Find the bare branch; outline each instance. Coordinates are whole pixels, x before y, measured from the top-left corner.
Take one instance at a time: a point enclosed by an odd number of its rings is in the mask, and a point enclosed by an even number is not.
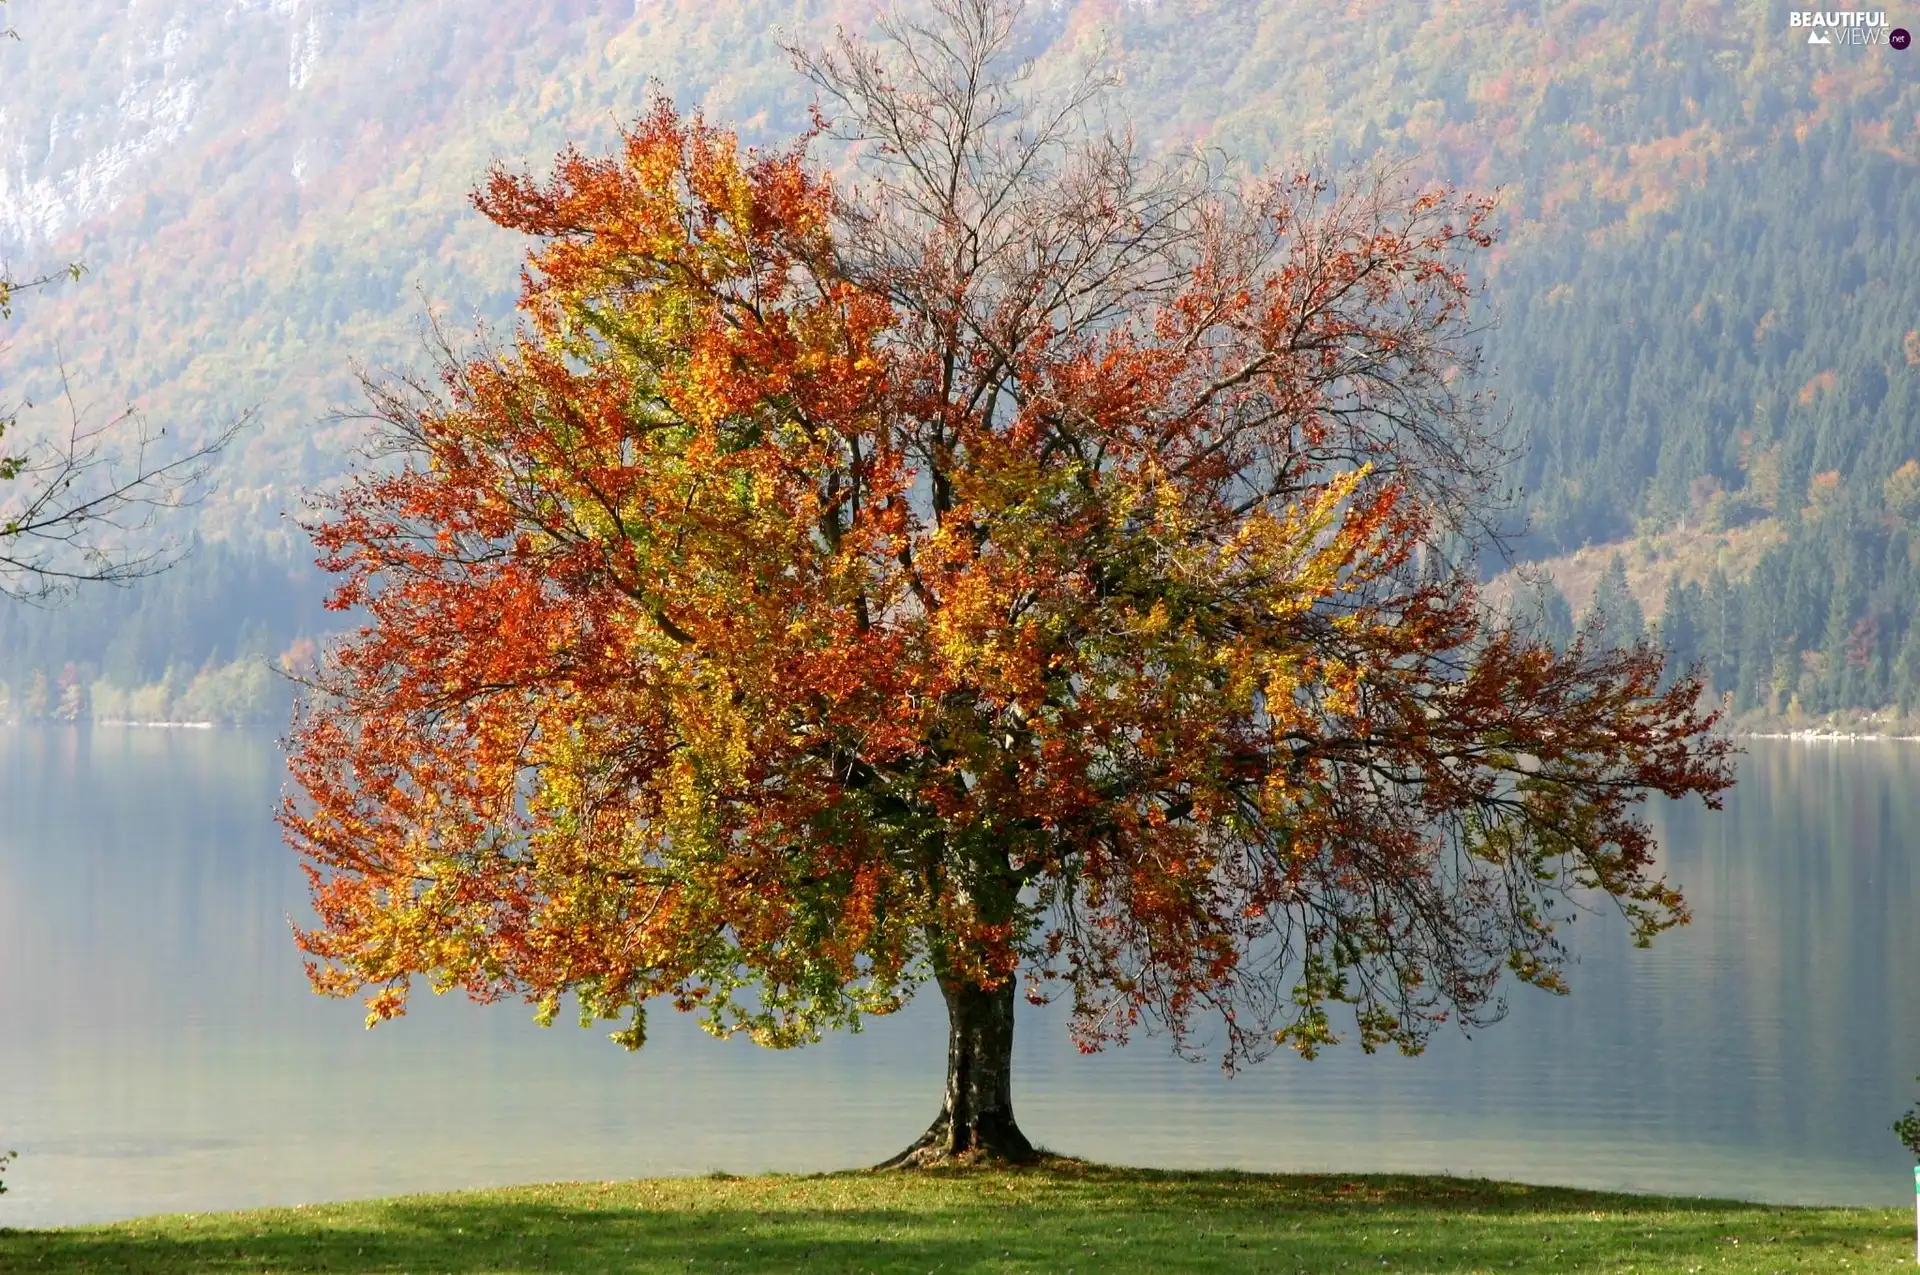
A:
[[[244,416],[198,446],[168,448],[165,430],[152,430],[133,408],[95,420],[78,404],[64,367],[61,372],[66,429],[0,461],[0,480],[9,483],[0,502],[0,593],[20,601],[55,601],[82,583],[124,584],[165,570],[182,556],[181,539],[154,531],[162,511],[191,507],[204,499],[212,462],[250,421]],[[0,435],[15,425],[11,418],[0,422]]]

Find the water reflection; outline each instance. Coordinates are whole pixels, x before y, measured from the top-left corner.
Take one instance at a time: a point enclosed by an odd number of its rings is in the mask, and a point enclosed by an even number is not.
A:
[[[523,1010],[424,998],[410,1019],[372,1034],[359,1030],[357,1009],[308,995],[287,924],[305,911],[304,886],[270,821],[282,774],[270,739],[226,733],[0,731],[0,1141],[22,1150],[0,1224],[24,1225],[542,1179],[837,1167],[875,1161],[907,1142],[931,1116],[942,1053],[938,1002],[930,998],[865,1033],[787,1055],[712,1040],[663,1013],[647,1049],[629,1057],[594,1032],[533,1028]],[[1336,1050],[1311,1065],[1283,1058],[1235,1078],[1174,1060],[1152,1039],[1094,1059],[1077,1056],[1054,1014],[1030,1011],[1022,1021],[1016,1098],[1029,1134],[1051,1147],[1114,1162],[1261,1168],[1403,1168],[1771,1199],[1894,1203],[1905,1199],[1904,1155],[1886,1127],[1911,1098],[1920,1054],[1915,1012],[1914,855],[1920,848],[1920,745],[1804,745],[1756,742],[1723,816],[1682,808],[1654,810],[1697,922],[1646,952],[1631,949],[1616,918],[1582,920],[1572,998],[1520,994],[1507,1021],[1472,1040],[1448,1033],[1420,1060]]]

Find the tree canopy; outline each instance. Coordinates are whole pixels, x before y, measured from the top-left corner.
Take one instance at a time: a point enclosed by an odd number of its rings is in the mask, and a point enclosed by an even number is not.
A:
[[[549,179],[496,171],[475,202],[493,221],[532,236],[519,331],[507,347],[442,359],[442,383],[372,383],[401,464],[361,475],[315,529],[342,608],[364,607],[370,621],[335,651],[293,740],[288,836],[310,863],[319,924],[301,935],[320,991],[370,994],[371,1020],[400,1014],[413,976],[484,999],[524,995],[550,1020],[566,997],[637,1047],[655,999],[780,1047],[890,1011],[931,980],[950,1008],[950,1071],[942,1114],[903,1160],[1032,1152],[1013,1119],[1008,1079],[1015,994],[1068,997],[1083,1048],[1123,1041],[1148,1018],[1234,1067],[1282,1046],[1310,1054],[1345,1037],[1416,1051],[1440,1022],[1494,1017],[1503,976],[1560,989],[1559,922],[1587,896],[1612,901],[1641,942],[1686,919],[1637,807],[1647,792],[1715,799],[1731,772],[1692,677],[1666,685],[1655,649],[1555,648],[1493,620],[1477,598],[1470,548],[1496,515],[1499,436],[1465,386],[1475,353],[1466,258],[1490,244],[1487,202],[1375,173],[1237,181],[1207,166],[1151,166],[1087,119],[1097,85],[1047,104],[1005,63],[1015,5],[946,0],[937,21],[803,58],[835,135],[867,158],[857,185],[834,183],[810,157],[817,136],[765,154],[661,101],[607,157],[563,154]]]

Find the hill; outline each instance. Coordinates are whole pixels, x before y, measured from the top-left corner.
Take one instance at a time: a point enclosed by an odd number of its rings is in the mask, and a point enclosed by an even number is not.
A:
[[[1819,483],[1870,539],[1886,521],[1885,483],[1920,450],[1920,245],[1919,62],[1882,44],[1810,46],[1777,8],[1751,0],[1522,0],[1288,7],[1254,0],[1062,0],[1029,8],[1024,36],[1043,80],[1097,57],[1122,75],[1117,101],[1150,147],[1214,146],[1255,166],[1402,156],[1420,173],[1501,192],[1507,225],[1488,266],[1490,380],[1528,446],[1514,477],[1525,493],[1521,557],[1552,557],[1696,526],[1777,520],[1790,540]],[[215,497],[195,517],[199,534],[287,559],[305,551],[284,515],[351,463],[363,426],[332,411],[354,402],[353,367],[413,362],[429,309],[456,334],[507,319],[519,247],[472,213],[465,196],[491,161],[540,166],[567,140],[600,146],[657,84],[768,143],[802,127],[807,97],[778,48],[872,21],[872,0],[531,0],[512,6],[383,0],[71,0],[13,7],[22,39],[0,51],[10,76],[0,151],[0,255],[19,268],[83,259],[91,274],[35,302],[6,335],[8,393],[46,403],[64,364],[87,404],[132,403],[189,439],[253,408],[259,423],[225,463]],[[1886,542],[1846,549],[1829,534],[1828,581],[1847,578],[1891,668],[1912,626],[1884,569],[1853,579],[1849,562],[1888,562]],[[1791,632],[1825,626],[1833,589],[1803,600],[1819,614]],[[1805,662],[1779,638],[1782,670]]]
[[[42,401],[57,349],[95,402],[130,400],[189,430],[257,405],[262,421],[204,518],[210,535],[271,528],[295,488],[338,471],[355,433],[324,415],[352,398],[351,366],[410,358],[421,312],[431,303],[459,330],[504,314],[516,282],[516,245],[474,216],[464,196],[492,160],[541,165],[567,140],[599,144],[644,101],[649,80],[768,141],[802,128],[806,96],[776,46],[776,27],[805,42],[871,19],[873,3],[629,3],[625,0],[529,0],[510,11],[465,0],[423,6],[388,0],[73,0],[19,9],[0,178],[0,252],[15,263],[85,260],[92,276],[31,313],[12,338],[10,381]],[[1883,225],[1906,213],[1915,89],[1882,48],[1812,48],[1764,6],[1726,2],[1349,4],[1337,10],[1233,0],[1120,3],[1033,5],[1028,39],[1046,74],[1099,55],[1124,73],[1120,102],[1153,146],[1212,145],[1264,165],[1322,152],[1335,164],[1384,149],[1477,188],[1501,188],[1512,219],[1492,294],[1516,338],[1493,341],[1520,426],[1540,442],[1524,475],[1563,538],[1611,532],[1640,511],[1647,458],[1666,500],[1722,460],[1735,384],[1716,386],[1706,447],[1649,441],[1649,412],[1666,397],[1659,375],[1631,376],[1647,337],[1763,331],[1761,353],[1797,349],[1833,322],[1797,285],[1784,306],[1769,306],[1779,255],[1714,308],[1725,281],[1670,267],[1724,227],[1724,204],[1743,200],[1750,242],[1719,242],[1728,269],[1788,241],[1819,252],[1822,279],[1865,275],[1893,294],[1873,317],[1898,310],[1914,276],[1838,241],[1869,212]],[[1824,162],[1835,145],[1864,166],[1857,198]],[[1569,420],[1546,406],[1592,390],[1602,400]],[[1792,388],[1842,361],[1809,350]],[[1638,305],[1593,284],[1631,276]],[[1584,458],[1601,462],[1615,482],[1582,484]],[[1897,355],[1904,322],[1874,338]]]

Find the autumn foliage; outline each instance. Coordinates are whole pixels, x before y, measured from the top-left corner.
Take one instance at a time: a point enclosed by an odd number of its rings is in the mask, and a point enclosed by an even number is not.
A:
[[[782,1047],[893,1009],[932,979],[952,1011],[954,1063],[936,1151],[1023,1150],[1004,1091],[1014,994],[1068,997],[1084,1048],[1121,1041],[1147,1017],[1239,1064],[1281,1045],[1310,1054],[1342,1037],[1416,1050],[1438,1023],[1496,1013],[1502,976],[1559,987],[1558,921],[1581,902],[1610,901],[1642,941],[1686,918],[1637,810],[1645,792],[1712,797],[1729,782],[1726,752],[1687,677],[1666,688],[1653,651],[1554,650],[1489,622],[1467,570],[1442,557],[1484,494],[1455,385],[1471,292],[1462,260],[1489,241],[1486,204],[1442,190],[1335,195],[1310,177],[1189,199],[1149,266],[1109,254],[1098,307],[1058,282],[1056,257],[968,267],[966,238],[928,213],[914,249],[891,211],[826,180],[802,146],[764,155],[662,103],[606,158],[567,153],[547,180],[498,171],[476,200],[494,222],[532,237],[519,333],[508,348],[445,361],[442,387],[384,382],[375,399],[404,463],[362,475],[315,529],[342,608],[364,608],[367,625],[336,650],[295,736],[287,831],[310,865],[318,923],[300,936],[320,991],[369,995],[374,1020],[401,1013],[414,976],[488,1000],[523,995],[549,1020],[567,999],[638,1047],[654,1000]]]

